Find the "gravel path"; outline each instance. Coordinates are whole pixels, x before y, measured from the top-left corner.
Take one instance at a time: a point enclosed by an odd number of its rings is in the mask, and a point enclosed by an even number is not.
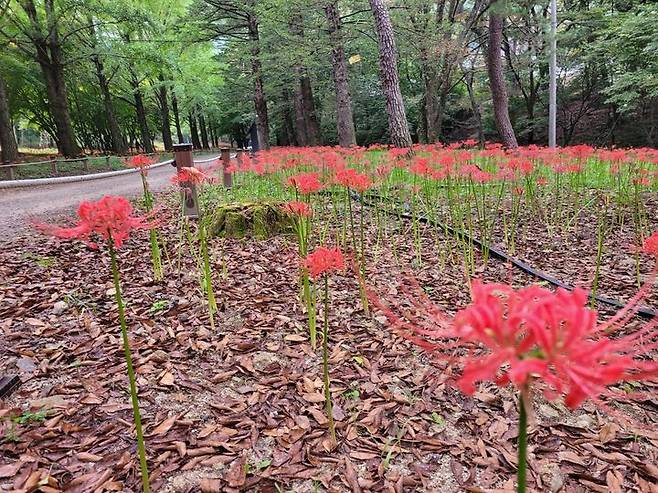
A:
[[[28,228],[30,219],[47,220],[75,210],[80,202],[84,200],[96,200],[105,195],[121,195],[132,198],[142,195],[142,184],[138,173],[131,173],[112,177],[88,181],[42,186],[8,189],[0,189],[0,244],[8,242],[17,237]],[[175,172],[174,167],[166,165],[149,171],[149,184],[153,192],[160,191],[172,185],[170,179]],[[198,155],[194,159],[201,159],[213,157],[213,155]]]

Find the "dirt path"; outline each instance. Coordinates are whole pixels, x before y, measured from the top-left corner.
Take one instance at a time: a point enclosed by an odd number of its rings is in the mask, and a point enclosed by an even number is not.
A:
[[[96,200],[107,194],[122,195],[131,198],[141,195],[142,191],[142,185],[138,173],[131,173],[107,178],[80,182],[0,190],[0,244],[10,241],[18,236],[28,227],[31,219],[45,220],[68,211],[73,211],[82,200]],[[150,170],[149,175],[149,185],[154,192],[160,191],[171,186],[170,179],[175,170],[172,166],[163,166]],[[195,156],[195,159],[207,159],[212,155]]]

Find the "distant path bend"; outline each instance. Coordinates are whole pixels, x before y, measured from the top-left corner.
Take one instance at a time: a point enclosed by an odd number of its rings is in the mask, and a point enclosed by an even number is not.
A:
[[[139,197],[142,193],[142,185],[139,173],[132,173],[122,175],[86,181],[21,188],[6,189],[0,190],[0,244],[8,242],[21,234],[28,228],[30,219],[47,220],[51,217],[74,211],[81,201],[97,200],[105,195],[121,195],[130,198]],[[175,167],[166,165],[149,170],[148,179],[150,188],[154,192],[162,191],[171,185],[171,178],[175,172]],[[202,160],[214,157],[214,155],[197,155],[194,160]],[[209,163],[205,163],[198,166],[203,168],[207,167]]]

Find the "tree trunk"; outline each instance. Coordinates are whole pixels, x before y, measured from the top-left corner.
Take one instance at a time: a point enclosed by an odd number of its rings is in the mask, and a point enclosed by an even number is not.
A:
[[[369,0],[370,5],[375,21],[379,50],[380,78],[386,101],[386,109],[388,117],[390,140],[397,147],[411,147],[412,143],[403,100],[400,88],[397,64],[397,51],[390,16],[384,0]]]
[[[254,105],[257,117],[256,123],[258,138],[258,146],[260,150],[269,150],[269,124],[267,104],[263,85],[262,70],[262,66],[260,58],[260,44],[257,19],[254,14],[248,13],[248,27],[249,37],[251,44],[251,56],[252,74],[254,86]]]
[[[197,126],[196,119],[192,113],[188,113],[188,121],[190,128],[192,142],[194,149],[199,149],[202,147],[201,142],[199,138],[199,135]]]
[[[9,110],[8,98],[4,81],[0,77],[0,146],[1,150],[0,159],[1,163],[10,163],[16,161],[18,154],[18,150],[12,125]]]
[[[109,82],[105,74],[104,65],[97,50],[97,41],[96,32],[92,18],[90,14],[87,19],[90,26],[91,41],[93,45],[93,51],[92,58],[95,68],[100,90],[102,95],[104,110],[109,132],[110,142],[110,149],[116,154],[121,155],[126,153],[126,144],[118,124],[109,87]]]
[[[158,98],[160,103],[162,126],[162,134],[165,150],[170,151],[173,149],[173,143],[170,125],[170,121],[168,97],[168,92],[163,75],[159,74],[158,78],[160,83],[158,94]]]
[[[309,146],[316,146],[320,144],[320,132],[311,83],[310,79],[306,73],[306,69],[302,69],[302,75],[300,82],[304,112],[307,141]]]
[[[297,76],[294,83],[294,95],[293,100],[295,119],[295,131],[296,141],[298,146],[304,147],[309,145],[306,130],[306,120],[304,116],[304,104],[301,84],[299,75],[301,70],[301,66],[296,66],[295,69]]]
[[[119,127],[114,108],[108,82],[104,72],[104,67],[98,55],[93,55],[94,64],[96,69],[96,73],[103,100],[104,110],[107,121],[110,139],[110,146],[113,152],[120,155],[126,153],[126,145]]]
[[[509,116],[508,96],[503,72],[501,52],[504,23],[504,19],[501,15],[491,12],[489,20],[489,39],[487,49],[487,68],[492,97],[495,123],[504,145],[509,148],[518,148],[518,143]]]
[[[154,152],[154,148],[152,143],[149,129],[144,105],[143,102],[143,98],[137,77],[131,66],[130,70],[131,80],[131,84],[133,91],[133,95],[135,102],[135,106],[138,124],[139,126],[143,149],[145,153],[150,154]]]
[[[33,0],[25,0],[19,3],[28,16],[32,29],[31,40],[36,50],[36,58],[44,76],[48,101],[48,106],[53,120],[55,124],[58,150],[66,157],[75,157],[80,155],[80,149],[76,141],[68,106],[68,97],[64,75],[63,56],[58,33],[57,24],[58,20],[54,10],[54,0],[45,0],[44,4],[46,21],[48,28],[45,34],[40,23],[41,16],[37,15],[35,4]]]
[[[432,60],[428,53],[421,52],[421,58],[423,62],[424,105],[425,124],[427,143],[434,143],[438,141],[441,132],[436,128],[439,121],[439,101],[438,97],[439,85],[438,73],[436,68],[437,62]]]
[[[337,129],[339,145],[343,147],[349,147],[356,144],[356,137],[351,96],[350,94],[347,64],[345,54],[343,37],[342,32],[342,24],[337,5],[337,0],[330,0],[325,6],[325,12],[329,27],[329,32],[332,48],[332,64],[336,98],[336,109]]]
[[[209,149],[209,144],[208,135],[205,118],[202,113],[199,113],[198,116],[202,147],[205,149]]]
[[[176,95],[172,89],[172,109],[174,114],[174,118],[177,136],[178,142],[180,144],[184,143],[184,137],[182,132],[180,116]]]
[[[282,91],[282,100],[283,104],[282,109],[283,126],[282,131],[280,145],[285,146],[296,146],[297,144],[295,136],[293,120],[292,114],[289,102],[290,102],[290,94],[288,89],[285,86]]]
[[[483,128],[481,110],[479,103],[476,98],[474,89],[473,84],[473,79],[474,79],[472,70],[465,74],[465,81],[468,93],[472,111],[475,119],[478,138],[478,141],[482,146],[485,142],[484,132]]]

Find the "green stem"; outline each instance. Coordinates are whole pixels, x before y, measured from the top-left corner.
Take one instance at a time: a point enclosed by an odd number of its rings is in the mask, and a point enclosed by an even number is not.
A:
[[[146,453],[137,392],[135,375],[129,342],[120,282],[118,265],[112,237],[109,236],[108,243],[111,260],[111,266],[115,290],[115,297],[117,303],[123,343],[125,356],[127,367],[134,418],[137,437],[138,452],[140,464],[143,488],[144,493],[149,493],[150,489],[149,482],[149,475],[146,457]]]
[[[526,402],[527,392],[523,389],[519,397],[519,423],[518,446],[518,450],[517,493],[526,493],[527,473],[527,419]]]
[[[207,296],[208,308],[211,327],[213,330],[215,326],[214,319],[214,315],[217,311],[217,306],[212,281],[212,273],[206,235],[205,226],[202,219],[199,225],[199,237],[201,245],[200,245],[203,262],[204,288]]]
[[[329,424],[329,429],[332,441],[335,445],[336,441],[335,425],[332,412],[332,405],[330,389],[330,385],[328,361],[329,356],[328,351],[328,323],[329,297],[328,278],[325,274],[324,285],[324,315],[323,338],[323,373],[325,402],[325,408]]]

